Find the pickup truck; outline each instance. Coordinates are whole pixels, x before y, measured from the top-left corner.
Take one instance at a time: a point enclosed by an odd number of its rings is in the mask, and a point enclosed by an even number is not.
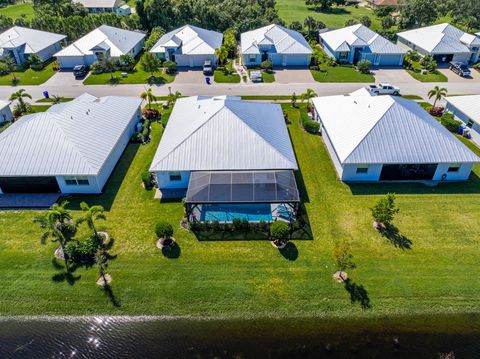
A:
[[[462,77],[467,77],[471,75],[471,72],[467,65],[464,64],[460,62],[450,62],[449,65],[449,69],[457,74]]]
[[[374,94],[379,95],[392,95],[397,96],[401,93],[399,88],[389,84],[382,84],[380,83],[376,85],[371,85],[366,89],[369,91]]]

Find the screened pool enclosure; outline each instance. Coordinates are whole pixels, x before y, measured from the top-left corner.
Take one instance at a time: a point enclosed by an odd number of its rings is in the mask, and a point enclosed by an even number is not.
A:
[[[200,171],[192,172],[190,178],[185,202],[187,214],[189,221],[208,221],[231,222],[234,218],[245,219],[251,222],[282,220],[289,222],[295,220],[300,200],[293,170],[274,170],[272,171]]]

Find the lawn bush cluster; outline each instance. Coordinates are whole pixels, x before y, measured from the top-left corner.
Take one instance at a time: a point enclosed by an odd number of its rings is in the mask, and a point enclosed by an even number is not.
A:
[[[150,140],[151,120],[144,118],[142,124],[142,130],[139,132],[133,135],[131,141],[134,143],[148,143]]]
[[[441,124],[447,128],[450,131],[454,133],[458,133],[462,123],[461,121],[455,120],[453,114],[449,113],[444,113],[446,114],[443,114],[440,120]]]
[[[124,54],[126,55],[121,55],[119,59],[115,60],[108,58],[104,58],[92,64],[91,69],[93,74],[112,73],[116,71],[133,72],[136,62],[133,56],[129,54]]]
[[[68,257],[68,259],[74,263],[79,264],[93,263],[98,249],[102,243],[102,237],[98,235],[93,234],[92,236],[82,241],[69,242],[65,247],[65,253]]]
[[[234,218],[231,223],[225,223],[217,221],[192,222],[190,225],[190,229],[195,232],[239,232],[246,233],[251,231],[254,232],[260,232],[264,233],[268,231],[269,225],[266,221],[261,221],[256,223],[252,223],[245,219]]]
[[[281,241],[286,240],[290,237],[290,230],[289,226],[286,222],[282,221],[276,221],[271,224],[270,229],[270,236],[273,240],[277,241]]]
[[[152,177],[152,173],[148,170],[145,170],[142,174],[142,175],[141,179],[145,189],[148,190],[152,189],[153,185]]]
[[[167,74],[175,74],[177,71],[177,64],[174,62],[169,61],[165,61],[163,64],[164,67]]]
[[[316,134],[319,132],[320,128],[320,124],[317,122],[312,120],[306,113],[302,111],[301,118],[302,122],[302,126],[306,132],[307,131],[309,133]]]
[[[371,70],[372,64],[369,60],[362,60],[357,63],[357,70],[362,73],[365,74],[369,74]]]
[[[167,222],[160,222],[158,223],[157,223],[155,228],[155,232],[158,238],[168,239],[172,237],[174,232],[173,228],[171,224]]]
[[[408,51],[404,59],[404,67],[408,70],[418,73],[420,73],[425,70],[429,73],[437,73],[437,63],[431,55],[427,55],[423,57],[416,51]]]

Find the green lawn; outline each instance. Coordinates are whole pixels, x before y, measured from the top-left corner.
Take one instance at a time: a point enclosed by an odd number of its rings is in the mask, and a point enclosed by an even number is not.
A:
[[[400,97],[407,99],[414,100],[422,100],[422,97],[417,95],[401,95]]]
[[[13,19],[14,20],[16,19],[24,16],[26,20],[30,20],[34,17],[33,4],[31,3],[19,3],[21,4],[10,5],[6,7],[2,8],[0,8],[0,14]]]
[[[241,96],[241,99],[246,100],[269,100],[273,101],[284,100],[290,100],[292,96],[288,95],[273,95],[261,96],[251,95],[247,95],[245,96]]]
[[[219,70],[215,70],[214,73],[214,82],[219,83],[240,83],[241,80],[239,75],[235,72],[230,75],[226,75],[225,76],[224,71]],[[230,59],[226,66],[231,70],[229,71],[233,71],[233,63]]]
[[[275,82],[275,77],[274,73],[269,73],[263,72],[262,75],[262,79],[264,83],[271,83]]]
[[[136,71],[132,73],[128,73],[126,77],[121,77],[122,71],[117,71],[113,73],[91,74],[83,81],[83,85],[93,85],[116,84],[146,84],[149,78],[152,74],[144,71],[140,66],[136,66]],[[170,83],[174,81],[176,75],[169,75],[163,72],[163,68],[153,74],[157,78],[156,84],[166,83]],[[112,75],[116,78],[116,82],[111,82]]]
[[[29,85],[38,85],[42,84],[55,74],[55,71],[52,69],[53,63],[49,63],[43,70],[39,71],[35,71],[31,69],[28,69],[24,71],[16,71],[4,76],[0,76],[0,86],[5,85],[11,86],[13,84],[12,80],[14,76],[19,80],[16,86]]]
[[[40,112],[44,112],[50,108],[50,105],[31,105],[32,112],[35,113]]]
[[[411,70],[406,70],[413,78],[421,82],[448,82],[448,78],[445,75],[440,72],[435,73],[431,73],[424,75],[421,74]]]
[[[53,99],[51,98],[43,98],[36,101],[38,103],[49,103],[53,102]],[[62,97],[60,100],[60,102],[68,102],[73,100],[73,98]]]
[[[311,70],[312,75],[315,81],[322,82],[343,82],[350,83],[354,82],[365,83],[370,83],[375,81],[374,75],[368,74],[363,74],[357,71],[355,68],[347,66],[335,66],[333,67],[329,66],[321,65],[322,71],[315,70]]]
[[[79,201],[85,200],[91,204],[102,204],[106,209],[107,222],[99,224],[109,231],[116,241],[111,253],[119,255],[110,264],[108,270],[113,276],[112,291],[121,306],[115,307],[94,284],[97,277],[97,269],[77,269],[74,275],[77,281],[62,281],[61,271],[52,266],[52,256],[56,244],[40,245],[41,230],[31,222],[37,211],[0,211],[0,283],[0,315],[103,314],[170,315],[232,317],[367,317],[372,318],[419,314],[478,313],[480,306],[480,288],[478,258],[479,239],[477,226],[480,213],[479,164],[469,183],[443,184],[434,188],[413,184],[371,185],[347,185],[338,181],[321,137],[305,133],[299,126],[299,110],[284,104],[292,123],[289,128],[301,171],[297,179],[313,233],[313,240],[295,240],[287,252],[279,252],[267,241],[251,240],[219,241],[199,240],[178,226],[184,212],[180,201],[159,201],[141,187],[141,173],[149,167],[162,133],[160,123],[152,124],[152,141],[147,145],[129,145],[107,186],[105,193],[99,196],[72,196],[69,200],[78,217]],[[411,249],[401,249],[380,236],[372,227],[369,209],[385,192],[396,191],[400,210],[395,221],[401,234],[411,241]],[[353,303],[344,286],[333,281],[332,274],[335,270],[332,252],[335,241],[344,239],[351,240],[354,261],[358,267],[348,272],[357,289],[362,285],[372,309],[363,310],[358,303]],[[154,224],[162,219],[174,225],[176,239],[180,248],[177,258],[166,258],[155,246]]]
[[[303,24],[305,18],[310,16],[325,23],[327,27],[334,28],[343,28],[346,21],[353,18],[359,20],[362,16],[366,15],[370,17],[372,21],[372,26],[370,27],[374,30],[381,30],[381,21],[374,15],[372,10],[366,7],[343,6],[337,7],[333,7],[330,12],[317,12],[313,10],[313,7],[307,6],[303,0],[276,0],[277,7],[280,17],[288,24],[294,21],[298,21]]]

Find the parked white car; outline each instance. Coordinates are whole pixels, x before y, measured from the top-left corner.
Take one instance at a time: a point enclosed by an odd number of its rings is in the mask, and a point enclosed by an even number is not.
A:
[[[390,84],[382,84],[380,83],[376,85],[371,85],[366,89],[369,91],[377,95],[391,95],[398,96],[400,93],[400,89],[397,87]]]

